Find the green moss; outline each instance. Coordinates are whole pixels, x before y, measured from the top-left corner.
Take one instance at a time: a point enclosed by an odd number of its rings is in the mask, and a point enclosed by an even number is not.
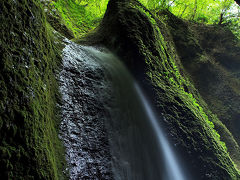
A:
[[[49,1],[41,1],[45,12],[48,23],[50,24],[52,28],[63,36],[69,39],[72,39],[74,36],[72,31],[65,25],[63,20],[59,12],[56,8],[55,2],[51,0]]]
[[[59,53],[52,43],[52,38],[46,26],[46,20],[41,7],[38,1],[30,0],[19,1],[0,1],[0,13],[1,29],[8,29],[8,31],[0,31],[0,52],[1,56],[0,69],[0,82],[1,86],[0,97],[0,153],[0,159],[1,178],[6,179],[61,179],[64,177],[62,173],[64,161],[63,149],[57,135],[59,119],[56,106],[58,97],[58,85],[55,76],[57,70],[60,63]]]
[[[217,142],[219,142],[222,147],[227,151],[227,147],[226,147],[225,143],[220,140],[220,136],[218,132],[214,129],[214,123],[208,119],[208,117],[203,110],[203,108],[199,105],[197,101],[192,94],[193,93],[186,92],[184,91],[184,87],[185,85],[189,86],[191,84],[188,79],[184,78],[180,73],[177,66],[176,65],[174,59],[165,49],[167,49],[166,44],[166,42],[161,32],[157,23],[154,18],[154,16],[149,13],[150,12],[144,10],[143,7],[138,7],[140,11],[148,17],[148,19],[154,27],[153,28],[155,31],[155,35],[157,43],[160,43],[156,46],[160,47],[161,54],[161,58],[166,68],[163,72],[163,74],[156,72],[155,78],[154,79],[153,74],[151,71],[147,72],[151,81],[155,83],[159,86],[161,86],[162,78],[156,78],[160,76],[164,78],[170,85],[170,86],[175,88],[181,96],[186,105],[189,105],[193,107],[192,109],[195,115],[198,116],[202,117],[203,120],[207,122],[212,131]]]
[[[151,85],[147,85],[151,94],[152,99],[157,106],[157,110],[164,115],[167,121],[163,122],[170,133],[173,141],[178,145],[178,149],[191,165],[192,171],[199,173],[198,176],[204,179],[209,179],[208,174],[214,179],[218,179],[223,176],[226,179],[239,179],[239,173],[228,154],[226,146],[220,139],[218,132],[214,129],[213,118],[212,114],[207,107],[198,92],[189,80],[188,75],[184,70],[178,55],[171,35],[165,23],[150,12],[138,2],[134,0],[126,1],[117,1],[112,0],[109,3],[106,13],[102,22],[96,31],[90,34],[85,38],[78,41],[79,43],[96,44],[104,44],[110,49],[118,54],[138,80],[144,82],[148,79]],[[196,42],[192,39],[193,44]]]
[[[94,6],[91,4],[96,4],[96,2],[94,2],[88,1],[88,2],[84,4],[85,3],[76,2],[72,0],[59,0],[55,2],[53,1],[52,3],[57,9],[60,13],[63,22],[67,27],[69,29],[73,32],[75,38],[78,38],[84,35],[96,27],[99,23],[103,15],[102,13],[96,14],[98,15],[93,16],[91,11],[94,11],[94,9],[92,10],[86,7],[90,6]],[[106,1],[101,3],[106,4]],[[96,9],[95,9],[96,12],[100,10]],[[103,12],[106,10],[104,9],[101,11]]]
[[[239,70],[240,65],[237,59],[239,59],[239,45],[237,45],[237,40],[227,27],[208,25],[202,25],[200,24],[187,22],[177,18],[170,13],[165,11],[159,13],[161,19],[163,16],[174,40],[178,54],[185,70],[189,75],[203,98],[208,104],[204,109],[206,113],[209,109],[218,116],[214,116],[208,113],[208,116],[212,116],[214,118],[210,118],[217,126],[215,127],[221,136],[220,138],[225,142],[231,157],[238,166],[240,161],[239,132],[237,128],[238,124],[239,100],[239,80],[237,76],[234,76],[235,72]],[[198,101],[200,100],[201,107],[203,103],[198,97]]]

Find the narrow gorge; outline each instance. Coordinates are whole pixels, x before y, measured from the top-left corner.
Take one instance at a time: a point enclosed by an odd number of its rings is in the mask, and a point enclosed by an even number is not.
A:
[[[228,14],[221,14],[219,23],[208,17],[207,10],[197,9],[200,5],[204,6],[205,0],[194,1],[184,7],[181,0],[172,1],[124,0],[95,1],[91,0],[2,0],[0,4],[0,82],[1,86],[0,93],[0,175],[1,179],[29,179],[112,180],[240,180],[239,118],[240,114],[239,104],[240,92],[240,45],[237,21],[232,13],[240,9],[237,3],[228,0],[209,2],[212,7],[217,7],[216,3],[227,9]],[[196,10],[195,14],[189,11],[190,5]]]

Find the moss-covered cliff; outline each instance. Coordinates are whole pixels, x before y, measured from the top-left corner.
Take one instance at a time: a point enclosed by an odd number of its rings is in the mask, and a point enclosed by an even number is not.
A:
[[[34,0],[23,0],[19,1],[11,0],[0,1],[0,86],[0,162],[1,179],[63,179],[62,168],[63,162],[62,148],[57,136],[57,131],[58,121],[56,104],[58,95],[58,87],[55,76],[60,60],[56,48],[53,46],[50,27],[46,22],[45,16],[39,2]]]
[[[240,163],[240,150],[239,146],[240,140],[239,133],[240,103],[240,83],[239,79],[240,67],[240,43],[227,27],[216,25],[206,25],[187,22],[176,17],[167,11],[158,13],[160,18],[164,19],[170,31],[176,46],[177,52],[179,55],[184,68],[184,71],[188,73],[199,92],[208,105],[208,108],[217,115],[221,122],[214,118],[216,128],[220,134],[222,139],[226,144],[232,158],[239,167]]]
[[[220,136],[214,128],[213,119],[217,119],[207,108],[197,91],[187,78],[187,73],[184,72],[169,31],[161,18],[157,18],[139,3],[136,0],[126,1],[110,0],[107,11],[102,22],[97,30],[86,38],[79,41],[80,43],[103,44],[118,54],[124,61],[135,76],[135,78],[143,84],[157,106],[159,111],[163,114],[166,119],[165,124],[169,130],[171,138],[182,153],[183,159],[187,160],[192,168],[191,170],[196,178],[205,179],[239,179],[239,173],[236,169],[233,162],[229,156],[224,142],[220,141]]]
[[[167,12],[163,12],[155,16],[136,0],[110,0],[105,16],[97,29],[86,37],[78,41],[79,43],[104,45],[120,56],[135,77],[142,85],[156,106],[160,116],[165,116],[164,126],[169,130],[168,135],[178,151],[194,179],[227,179],[240,179],[240,175],[232,160],[239,166],[239,134],[237,130],[239,115],[239,46],[230,32],[223,28],[213,26],[207,27],[202,25],[190,24],[178,19]],[[42,1],[45,11],[38,0],[1,0],[0,5],[0,88],[0,164],[1,178],[6,179],[64,179],[63,169],[64,165],[63,149],[57,135],[59,122],[57,102],[59,97],[56,74],[61,61],[59,54],[59,48],[54,44],[53,29],[70,38],[79,36],[89,31],[98,21],[84,27],[77,25],[74,19],[81,16],[74,5],[72,12],[64,11],[65,0],[54,3],[50,1]],[[72,24],[67,24],[65,20],[70,18]],[[60,10],[60,16],[55,8],[54,4]],[[222,39],[228,33],[228,41]]]

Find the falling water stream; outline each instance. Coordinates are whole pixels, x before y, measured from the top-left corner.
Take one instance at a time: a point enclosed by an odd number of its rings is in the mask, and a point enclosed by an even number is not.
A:
[[[164,134],[160,126],[162,117],[155,114],[150,102],[148,101],[141,88],[135,81],[126,68],[117,57],[104,48],[95,48],[78,45],[67,40],[67,44],[63,51],[63,68],[59,76],[63,102],[61,106],[62,110],[62,122],[60,128],[60,137],[64,143],[66,150],[66,159],[69,166],[65,173],[69,173],[70,179],[105,179],[128,180],[185,180],[184,174],[180,167],[175,154]]]
[[[174,153],[173,152],[167,140],[163,134],[163,132],[158,122],[158,120],[155,114],[149,104],[140,87],[136,84],[135,83],[135,87],[138,94],[143,104],[153,129],[154,129],[155,132],[158,140],[158,148],[162,151],[167,172],[166,177],[166,179],[179,180],[183,180],[185,179],[180,168]]]

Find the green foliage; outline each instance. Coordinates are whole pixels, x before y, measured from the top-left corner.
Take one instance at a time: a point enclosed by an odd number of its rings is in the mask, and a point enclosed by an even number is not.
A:
[[[171,9],[171,11],[176,15],[183,18],[197,21],[201,22],[212,23],[217,23],[220,21],[220,17],[221,13],[226,14],[230,8],[230,6],[235,2],[232,0],[223,0],[225,1],[217,0],[192,0],[188,1],[184,0],[177,0],[172,4]]]
[[[232,0],[171,0],[173,1],[165,0],[138,0],[141,2],[150,9],[154,12],[156,12],[162,9],[168,9],[175,15],[181,18],[202,23],[209,24],[227,24],[236,36],[237,35],[240,39],[240,34],[239,30],[240,26],[240,19],[239,21],[240,13],[240,7]]]
[[[168,9],[174,14],[182,18],[202,23],[211,24],[226,24],[230,27],[234,34],[240,37],[240,33],[238,30],[240,26],[239,15],[240,17],[240,7],[232,0],[171,0],[138,0],[147,7],[153,12],[157,12],[162,9]],[[63,19],[64,23],[74,34],[76,38],[80,37],[96,27],[98,25],[104,14],[109,0],[59,0],[51,2],[55,5]]]
[[[56,7],[60,13],[61,16],[63,20],[63,23],[73,32],[75,37],[80,37],[96,27],[99,23],[103,16],[107,7],[108,0],[59,0],[56,2],[52,2]]]
[[[138,0],[151,10],[155,10],[160,9],[167,8],[170,2],[169,0]]]

